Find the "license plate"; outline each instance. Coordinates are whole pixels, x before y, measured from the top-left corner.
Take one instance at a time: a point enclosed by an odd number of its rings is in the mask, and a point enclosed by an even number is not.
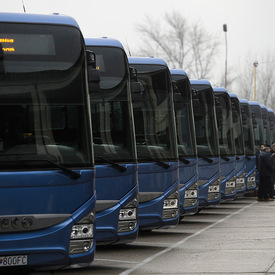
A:
[[[15,256],[0,256],[0,267],[17,266],[27,265],[27,255],[19,255]]]

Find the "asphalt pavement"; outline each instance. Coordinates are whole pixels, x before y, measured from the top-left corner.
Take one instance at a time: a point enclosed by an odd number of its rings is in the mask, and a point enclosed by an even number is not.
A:
[[[85,275],[118,274],[122,275],[135,274],[188,274],[192,275],[207,274],[258,274],[275,274],[275,202],[258,202],[255,197],[240,197],[235,200],[222,203],[218,206],[205,208],[199,214],[185,217],[176,227],[168,229],[160,229],[140,234],[137,240],[130,244],[118,246],[101,247],[97,248],[95,259],[90,266],[82,269],[68,270],[49,272],[34,272],[30,274],[72,274]]]

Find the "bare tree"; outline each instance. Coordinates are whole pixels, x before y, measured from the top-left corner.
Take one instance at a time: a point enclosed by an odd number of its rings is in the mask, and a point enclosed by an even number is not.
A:
[[[153,20],[147,16],[143,24],[138,25],[138,30],[145,38],[139,50],[139,55],[154,56],[163,57],[170,67],[184,68],[191,78],[208,78],[210,75],[214,66],[215,60],[214,56],[217,55],[219,43],[216,37],[206,31],[200,22],[189,24],[185,18],[180,13],[173,11],[175,12],[165,14],[164,19],[161,23]]]
[[[238,91],[238,96],[241,98],[245,98],[248,100],[254,100],[254,88],[255,74],[254,67],[253,63],[257,60],[260,66],[256,68],[256,101],[269,107],[273,107],[272,103],[275,99],[275,70],[274,72],[275,56],[271,52],[267,52],[266,54],[261,56],[257,56],[257,58],[252,58],[251,55],[246,57],[243,63],[242,62],[243,66],[237,66],[240,68],[235,85],[235,90]]]
[[[260,60],[263,62],[259,61],[260,66],[259,67],[259,78],[258,76],[259,82],[259,91],[261,96],[262,104],[266,105],[268,107],[274,107],[272,106],[272,102],[274,102],[275,96],[275,73],[274,71],[275,57],[271,52],[267,52],[264,57]]]

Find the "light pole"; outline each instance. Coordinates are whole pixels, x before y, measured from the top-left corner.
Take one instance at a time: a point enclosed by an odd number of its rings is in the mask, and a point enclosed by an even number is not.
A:
[[[259,65],[260,64],[256,61],[253,63],[254,67],[254,101],[256,101],[256,69]]]
[[[227,86],[227,56],[228,52],[227,39],[227,25],[225,24],[223,24],[223,30],[225,33],[225,45],[226,49],[225,54],[225,89]]]

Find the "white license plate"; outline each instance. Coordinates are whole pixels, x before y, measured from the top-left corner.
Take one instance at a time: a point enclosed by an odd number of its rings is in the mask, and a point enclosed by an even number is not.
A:
[[[0,256],[0,267],[17,266],[27,265],[27,255],[19,255],[15,256]]]

